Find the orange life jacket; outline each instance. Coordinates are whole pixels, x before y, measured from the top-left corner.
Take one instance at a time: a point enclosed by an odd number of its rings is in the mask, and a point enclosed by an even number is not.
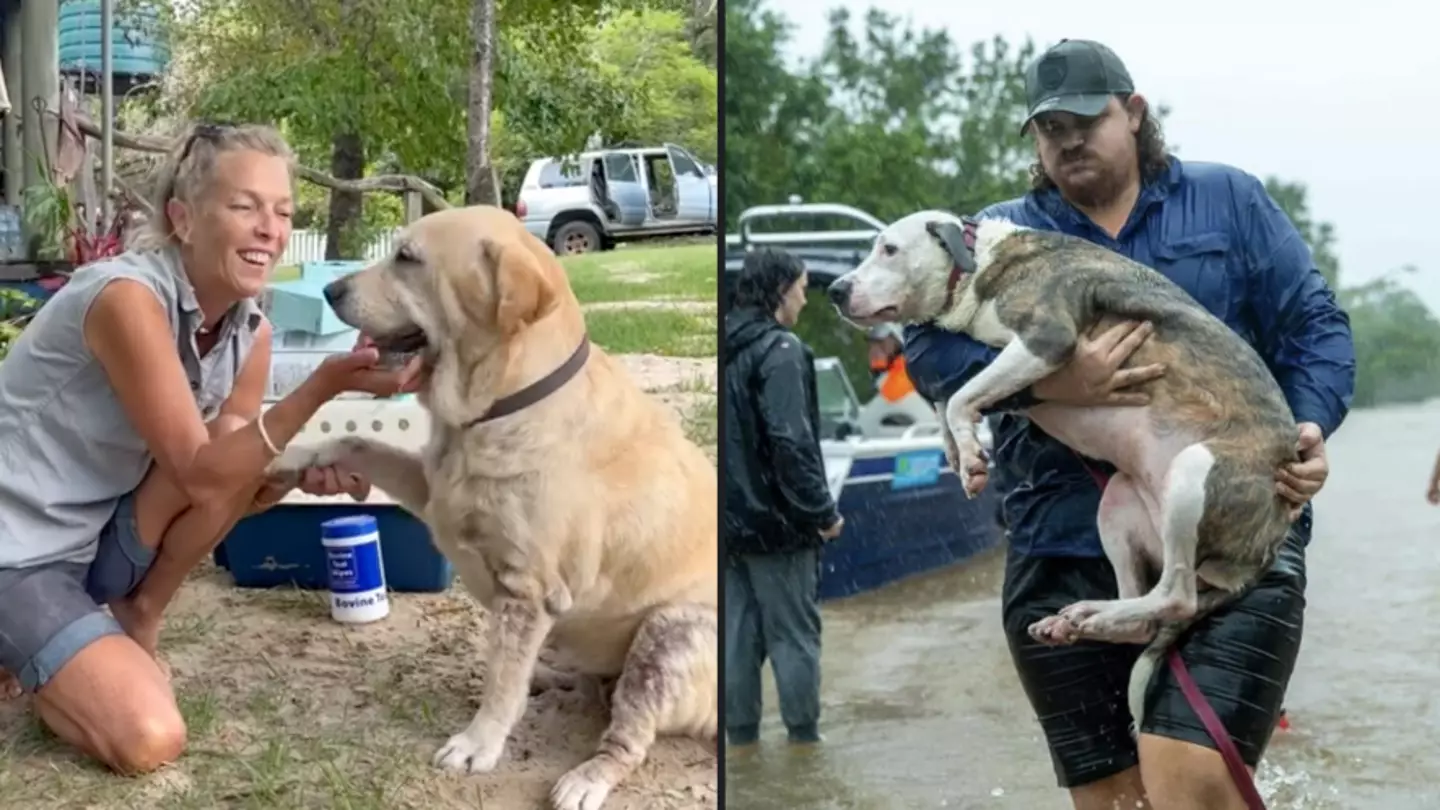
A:
[[[897,402],[915,391],[913,384],[908,375],[904,355],[897,355],[890,364],[883,378],[879,384],[879,393],[887,401],[892,403]]]

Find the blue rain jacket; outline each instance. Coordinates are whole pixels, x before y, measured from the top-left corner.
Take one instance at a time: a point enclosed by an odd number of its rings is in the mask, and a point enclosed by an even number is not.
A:
[[[978,215],[1004,217],[1021,225],[1073,234],[1121,253],[1168,276],[1255,347],[1278,381],[1298,422],[1316,422],[1328,439],[1348,413],[1354,387],[1355,353],[1348,318],[1315,265],[1307,243],[1255,176],[1219,163],[1182,162],[1173,156],[1168,174],[1144,187],[1130,218],[1114,239],[1051,190],[992,205]],[[1096,524],[1100,492],[1076,454],[1032,425],[1022,416],[1001,411],[1037,402],[1027,390],[986,411],[993,428],[995,466],[989,484],[1003,494],[1003,513],[1015,552],[1038,556],[1103,557]],[[919,393],[933,402],[943,402],[999,353],[971,338],[926,325],[906,328],[905,354],[908,371]],[[1310,507],[1295,526],[1309,543]]]

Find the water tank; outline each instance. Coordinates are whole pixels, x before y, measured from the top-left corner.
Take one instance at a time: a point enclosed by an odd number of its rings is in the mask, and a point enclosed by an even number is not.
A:
[[[112,59],[117,92],[124,92],[126,87],[147,81],[163,72],[169,61],[168,50],[159,38],[158,14],[154,6],[125,3],[125,11],[115,10],[112,43]],[[58,53],[61,73],[82,75],[88,85],[97,80],[102,70],[101,46],[102,36],[100,0],[63,0],[59,9],[59,30]]]

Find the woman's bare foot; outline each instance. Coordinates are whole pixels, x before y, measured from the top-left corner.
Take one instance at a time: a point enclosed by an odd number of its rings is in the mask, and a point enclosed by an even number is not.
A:
[[[0,701],[11,700],[20,697],[23,692],[18,678],[7,670],[0,669]]]

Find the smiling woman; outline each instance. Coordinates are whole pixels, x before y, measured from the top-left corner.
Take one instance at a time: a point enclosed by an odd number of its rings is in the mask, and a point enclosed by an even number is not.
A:
[[[271,330],[256,302],[291,234],[292,152],[270,127],[201,125],[190,128],[160,170],[152,219],[128,252],[83,268],[42,308],[0,365],[0,698],[20,688],[34,692],[37,715],[57,735],[121,772],[149,771],[180,755],[187,733],[156,650],[162,614],[186,576],[242,516],[277,503],[287,488],[265,479],[265,468],[325,402],[348,390],[388,396],[404,389],[415,369],[382,370],[374,347],[331,358],[261,418],[261,402],[269,372]],[[341,488],[333,472],[312,471],[307,491],[333,495]]]

